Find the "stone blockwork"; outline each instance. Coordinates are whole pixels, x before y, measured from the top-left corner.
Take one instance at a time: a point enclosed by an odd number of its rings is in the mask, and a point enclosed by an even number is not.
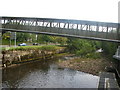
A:
[[[39,59],[43,59],[52,58],[55,54],[60,53],[64,51],[64,49],[59,49],[55,51],[48,51],[34,50],[29,50],[25,51],[21,50],[5,51],[2,51],[2,63],[3,67],[6,67],[11,65],[14,64],[18,63],[31,61]]]

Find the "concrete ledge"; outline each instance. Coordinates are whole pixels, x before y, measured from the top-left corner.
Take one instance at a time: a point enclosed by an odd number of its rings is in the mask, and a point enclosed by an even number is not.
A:
[[[102,90],[100,89],[105,90],[111,90],[115,89],[116,90],[120,90],[120,89],[116,80],[115,75],[114,73],[106,72],[100,72],[99,74],[100,78],[98,88],[98,90]]]
[[[118,60],[120,60],[120,56],[115,55],[112,57]]]

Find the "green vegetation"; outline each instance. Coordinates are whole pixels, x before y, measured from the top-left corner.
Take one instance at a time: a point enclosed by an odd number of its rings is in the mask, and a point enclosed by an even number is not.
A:
[[[27,33],[23,33],[20,32],[16,33],[16,38],[17,42],[32,42],[33,41],[34,42],[36,38],[36,35],[35,34]]]
[[[98,41],[90,40],[86,40],[74,38],[70,38],[55,36],[45,35],[39,34],[25,33],[17,32],[16,35],[17,44],[25,42],[23,43],[31,44],[36,43],[49,45],[47,46],[31,46],[23,47],[11,48],[8,50],[14,50],[12,49],[21,50],[26,50],[36,48],[34,49],[50,50],[54,49],[55,46],[54,45],[64,46],[65,46],[67,47],[67,51],[71,53],[78,55],[76,56],[81,56],[83,58],[95,58],[93,59],[99,58],[101,57],[101,53],[96,53],[96,50],[100,49],[101,47],[104,51],[104,55],[106,55],[112,58],[112,57],[115,53],[118,46],[118,44],[109,42]],[[11,32],[6,32],[3,34],[3,38],[2,43],[4,45],[10,45],[10,39],[11,41],[11,45],[14,45],[14,35],[12,36]],[[52,45],[54,46],[49,46],[50,45]]]
[[[96,59],[101,57],[101,53],[97,53],[96,51],[101,48],[103,49],[103,52],[104,56],[110,57],[112,60],[112,58],[115,53],[117,49],[118,45],[117,43],[109,42],[100,41],[88,40],[79,39],[73,38],[68,38],[67,44],[68,43],[67,45],[68,49],[71,53],[75,53],[75,54],[84,58],[92,58]]]
[[[2,39],[2,45],[10,45],[10,41],[7,39]],[[15,41],[14,43],[14,40],[11,40],[11,45],[14,45]],[[17,42],[17,44],[19,43],[21,42]]]
[[[97,46],[98,42],[95,41],[85,40],[73,38],[75,39],[72,38],[69,38],[68,41],[68,46],[67,46],[69,51],[72,53],[76,53],[75,54],[82,57],[83,58],[92,58],[97,59],[95,58],[100,58],[100,53],[96,53],[97,48],[101,46]]]
[[[106,42],[101,42],[101,46],[104,50],[104,53],[108,55],[108,57],[111,57],[112,58],[116,51],[119,45],[118,43]]]
[[[29,50],[38,50],[39,48],[39,50],[52,51],[56,50],[60,48],[62,48],[54,45],[47,45],[45,46],[21,46],[14,48],[16,47],[11,47],[8,49],[6,49],[10,51],[15,50],[26,50],[24,51]],[[4,47],[3,50],[6,50]]]
[[[45,35],[39,34],[25,33],[17,32],[16,34],[16,38],[17,44],[25,42],[23,43],[37,43],[35,42],[42,44],[47,44],[51,43],[63,45],[66,44],[67,40],[67,38],[63,37],[55,36]],[[7,32],[3,34],[2,39],[2,44],[5,45],[10,45],[10,41],[12,46],[13,44],[14,46],[14,40],[15,38],[14,33],[8,32]]]
[[[41,43],[47,44],[52,43],[57,44],[58,42],[61,46],[62,45],[66,44],[67,40],[67,38],[63,37],[56,36],[44,35],[39,34],[36,42]]]

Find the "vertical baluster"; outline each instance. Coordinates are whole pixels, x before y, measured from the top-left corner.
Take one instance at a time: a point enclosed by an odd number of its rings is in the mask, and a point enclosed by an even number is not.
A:
[[[68,24],[68,30],[69,28],[69,22]]]
[[[96,35],[94,36],[99,37],[99,27],[101,26],[96,25]]]
[[[108,26],[105,28],[107,29],[106,34],[106,39],[108,39]]]

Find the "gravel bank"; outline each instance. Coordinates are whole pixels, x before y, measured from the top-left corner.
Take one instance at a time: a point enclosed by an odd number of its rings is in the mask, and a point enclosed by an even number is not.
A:
[[[101,59],[85,59],[79,58],[75,58],[70,60],[64,60],[66,61],[60,60],[58,63],[58,65],[62,68],[70,68],[76,70],[81,71],[95,75],[99,75],[99,72],[106,71],[107,71],[107,67],[113,67],[114,64],[109,60],[103,58]]]

